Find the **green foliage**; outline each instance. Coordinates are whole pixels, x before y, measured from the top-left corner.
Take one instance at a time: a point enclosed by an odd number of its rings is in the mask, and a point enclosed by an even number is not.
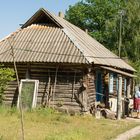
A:
[[[77,3],[73,6],[70,6],[68,10],[66,12],[65,18],[72,23],[78,26],[82,29],[88,29],[90,35],[96,39],[100,42],[106,47],[115,53],[118,54],[118,47],[120,28],[120,22],[121,16],[120,11],[123,11],[122,18],[122,32],[121,36],[122,40],[121,51],[121,57],[127,57],[135,67],[139,74],[140,72],[139,66],[140,56],[140,0],[128,0],[130,1],[122,0],[102,0],[104,1],[98,0],[81,0],[83,1]]]
[[[56,110],[52,108],[40,108],[42,107],[31,110],[31,112],[36,112],[38,115],[39,117],[41,115],[46,117],[47,116],[51,115],[56,113]]]
[[[66,13],[66,19],[73,23],[74,24],[82,28],[83,29],[88,29],[90,35],[95,38],[100,42],[110,49],[113,50],[115,50],[118,45],[118,37],[119,25],[118,27],[119,16],[118,12],[121,10],[124,5],[124,3],[123,1],[121,2],[117,0],[109,1],[111,0],[106,0],[102,1],[98,0],[85,0],[80,2],[79,2],[73,6],[70,6],[68,11]]]
[[[7,116],[11,116],[19,113],[18,112],[18,111],[16,107],[12,107],[12,108],[7,106],[1,105],[0,108],[0,114],[4,116],[3,117]]]
[[[0,140],[3,140],[3,136],[0,136]]]
[[[137,136],[130,139],[131,140],[140,140],[140,135],[137,135]]]
[[[126,13],[125,14],[123,21],[123,30],[122,39],[123,43],[122,48],[126,51],[126,55],[124,56],[126,56],[131,60],[134,62],[139,61],[140,57],[140,27],[140,1],[138,0],[130,0],[127,4],[125,8]]]
[[[140,84],[140,61],[136,61],[134,62],[130,61],[130,63],[136,70],[135,75],[138,77],[135,78],[136,84]]]
[[[4,90],[6,87],[8,83],[9,82],[15,80],[15,78],[13,78],[15,74],[14,70],[9,68],[5,68],[2,66],[1,65],[0,72],[0,103],[1,105],[4,97],[3,94],[4,94]]]
[[[82,139],[88,139],[88,130],[81,128],[75,128],[75,129],[67,131],[64,130],[64,131],[60,133],[56,133],[55,135],[53,134],[51,134],[45,137],[45,140],[82,140],[80,139],[84,140]]]

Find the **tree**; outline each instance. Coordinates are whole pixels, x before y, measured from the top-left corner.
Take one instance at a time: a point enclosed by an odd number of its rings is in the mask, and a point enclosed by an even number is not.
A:
[[[3,98],[4,91],[8,83],[9,82],[15,80],[13,77],[15,74],[14,70],[9,68],[3,68],[1,65],[0,72],[0,104],[2,104],[3,100],[4,96]]]
[[[124,0],[102,0],[104,1],[98,0],[84,0],[75,4],[74,6],[70,6],[68,11],[67,9],[66,13],[65,18],[69,21],[78,26],[82,29],[88,29],[90,35],[96,39],[104,45],[104,46],[118,54],[118,44],[119,40],[120,24],[120,17],[121,19],[120,11],[123,11],[122,20],[122,31],[121,38],[122,36],[121,56],[123,57],[127,57],[133,61],[135,61],[138,59],[137,55],[139,54],[140,48],[139,41],[140,43],[140,28],[139,30],[140,22],[140,1],[138,0],[128,0],[130,1]]]
[[[124,30],[123,33],[123,47],[125,48],[127,55],[128,58],[134,62],[136,62],[140,61],[140,54],[139,56],[140,52],[140,1],[138,0],[129,0],[129,2],[127,2],[127,4],[125,8],[126,13],[124,21],[123,30]]]
[[[128,62],[136,69],[138,73],[137,74],[139,77],[140,73],[140,0],[83,0],[73,5],[75,6],[69,6],[69,8],[66,12],[65,18],[72,23],[84,30],[88,29],[90,35],[101,43],[106,47],[118,55],[119,53],[119,47],[118,49],[119,43],[119,38],[121,38],[121,57],[127,57],[129,61]],[[120,22],[121,24],[121,29],[122,31],[120,35]],[[123,11],[123,14],[119,14],[122,13]]]
[[[119,28],[117,24],[118,24],[118,20],[119,16],[118,12],[122,9],[122,5],[124,5],[124,3],[122,1],[121,3],[117,0],[111,0],[113,1],[107,0],[102,1],[98,0],[87,0],[76,3],[74,6],[70,6],[68,11],[66,13],[66,19],[83,29],[88,29],[90,35],[95,38],[104,45],[111,50],[116,50],[116,49],[118,46],[118,30]],[[117,36],[116,34],[117,32]]]

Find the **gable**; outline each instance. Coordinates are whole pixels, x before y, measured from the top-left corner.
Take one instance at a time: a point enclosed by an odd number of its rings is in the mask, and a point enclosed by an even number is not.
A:
[[[21,28],[25,28],[33,24],[51,24],[56,25],[56,26],[61,28],[61,25],[56,22],[49,14],[47,14],[46,10],[45,10],[42,8],[40,9],[26,22]]]

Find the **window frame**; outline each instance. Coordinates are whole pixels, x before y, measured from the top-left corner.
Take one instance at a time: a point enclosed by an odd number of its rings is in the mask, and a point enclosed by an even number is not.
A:
[[[109,73],[109,94],[113,94],[114,92],[114,73]]]
[[[17,104],[17,108],[19,108],[19,95],[23,94],[21,93],[23,84],[23,82],[29,82],[27,83],[32,82],[30,83],[34,82],[35,85],[33,95],[32,104],[32,108],[35,108],[37,104],[38,88],[39,88],[39,80],[23,79],[20,80],[19,92]]]

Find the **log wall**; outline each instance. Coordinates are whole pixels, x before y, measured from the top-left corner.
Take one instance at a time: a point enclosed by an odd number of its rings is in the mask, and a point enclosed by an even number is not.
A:
[[[86,92],[88,95],[88,110],[95,102],[95,92],[94,77],[93,73],[87,76],[84,72],[84,68],[86,67],[72,66],[58,66],[40,63],[40,64],[35,63],[29,64],[24,64],[26,63],[22,64],[17,64],[17,68],[19,77],[19,79],[26,79],[26,77],[31,78],[29,79],[39,80],[39,87],[37,101],[37,105],[39,106],[43,105],[44,106],[52,106],[56,108],[63,108],[71,110],[80,111],[83,109],[81,101],[80,102],[79,97],[81,86],[81,80],[82,82],[85,77],[87,77],[88,85]],[[5,94],[4,103],[8,105],[12,105],[12,106],[17,104],[18,94],[17,89],[17,85],[16,81],[12,81],[14,82],[10,82],[6,90],[5,89]],[[5,64],[5,66],[13,68],[14,67],[10,64]]]
[[[95,108],[96,95],[95,84],[95,76],[94,72],[93,72],[89,74],[88,77],[88,85],[87,89],[88,97],[88,105],[89,109]]]

